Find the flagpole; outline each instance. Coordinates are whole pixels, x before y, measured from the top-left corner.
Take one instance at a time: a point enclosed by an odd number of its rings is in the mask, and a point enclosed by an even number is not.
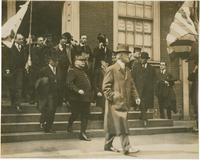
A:
[[[27,68],[27,73],[29,73],[29,68],[31,65],[31,42],[30,44],[32,29],[32,0],[30,2],[30,19],[29,30],[29,34],[28,38],[29,42],[29,50],[27,63],[27,67],[26,70]]]

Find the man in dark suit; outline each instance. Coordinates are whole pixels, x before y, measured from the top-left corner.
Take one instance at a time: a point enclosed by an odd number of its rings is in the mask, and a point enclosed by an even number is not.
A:
[[[40,72],[39,78],[36,83],[36,85],[35,85],[38,97],[38,107],[41,112],[40,122],[40,126],[43,127],[45,132],[48,133],[53,133],[54,131],[52,128],[54,120],[56,110],[58,105],[59,91],[58,77],[57,73],[58,57],[54,54],[52,54],[49,56],[48,65],[43,68],[42,69]]]
[[[135,82],[136,87],[138,92],[141,99],[140,109],[141,111],[141,118],[144,122],[144,126],[148,125],[147,124],[147,118],[146,113],[148,109],[153,108],[154,104],[154,92],[155,78],[156,74],[155,73],[155,69],[146,61],[150,58],[147,52],[141,52],[141,59],[139,64],[135,66],[133,70],[132,71],[132,75]]]
[[[77,46],[80,50],[82,52],[86,55],[84,55],[86,58],[86,67],[85,65],[86,72],[88,75],[91,81],[92,79],[91,80],[92,76],[92,72],[93,58],[92,52],[90,47],[87,43],[87,37],[86,35],[82,35],[80,39],[80,42],[78,46]]]
[[[88,76],[84,70],[85,65],[86,61],[86,57],[83,54],[85,53],[77,53],[77,55],[75,57],[74,67],[70,69],[69,70],[67,78],[67,85],[69,89],[70,93],[69,97],[71,108],[71,115],[68,122],[68,129],[67,127],[68,132],[71,132],[72,130],[72,125],[79,115],[81,116],[81,126],[80,139],[82,140],[89,141],[91,140],[87,137],[86,133],[88,118],[90,110],[90,103],[92,98],[91,87],[90,81]]]
[[[22,110],[20,106],[21,104],[22,92],[23,86],[23,82],[25,70],[26,56],[23,44],[24,42],[24,38],[21,34],[17,34],[13,45],[11,49],[10,50],[10,67],[9,71],[11,75],[10,95],[11,97],[11,106],[15,107],[17,111],[18,112],[22,112]]]
[[[63,35],[62,35],[60,39],[60,40],[59,44],[55,46],[52,50],[53,54],[55,54],[58,58],[58,64],[57,69],[58,79],[60,86],[59,85],[61,93],[58,94],[60,94],[59,98],[60,96],[60,104],[61,106],[62,102],[65,102],[67,97],[66,96],[67,92],[66,94],[66,79],[67,73],[70,63],[69,56],[67,52],[66,45],[67,41],[67,37]]]
[[[174,111],[175,114],[177,112],[176,107],[176,96],[173,88],[175,79],[174,81],[172,78],[172,75],[168,73],[165,62],[160,62],[160,70],[157,76],[157,80],[155,89],[155,93],[158,99],[160,115],[161,116],[159,117],[164,119],[166,117],[165,114],[165,109],[167,112],[167,118],[170,119],[171,119],[171,111]]]
[[[108,38],[103,34],[99,33],[97,37],[99,43],[97,47],[94,50],[94,69],[93,76],[94,74],[93,85],[92,83],[94,90],[94,94],[95,94],[94,98],[96,99],[96,105],[102,107],[102,113],[104,113],[105,103],[105,98],[103,97],[102,86],[104,75],[106,68],[112,64],[112,53],[110,49],[108,47]]]

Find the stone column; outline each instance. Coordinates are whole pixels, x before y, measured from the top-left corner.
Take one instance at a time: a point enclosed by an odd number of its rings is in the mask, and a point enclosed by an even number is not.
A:
[[[154,1],[153,4],[153,60],[158,61],[160,61],[160,2],[158,2]]]
[[[183,112],[184,120],[189,120],[190,116],[189,115],[189,87],[188,74],[189,70],[188,69],[188,65],[190,65],[186,62],[184,61],[186,60],[182,60],[182,72],[183,88]]]
[[[62,20],[62,33],[66,32],[70,32],[73,36],[74,39],[78,41],[79,40],[80,32],[80,21],[79,16],[80,18],[79,11],[79,2],[77,1],[65,1],[63,5]]]
[[[16,15],[16,0],[7,0],[7,19],[8,19],[14,15],[15,13]]]

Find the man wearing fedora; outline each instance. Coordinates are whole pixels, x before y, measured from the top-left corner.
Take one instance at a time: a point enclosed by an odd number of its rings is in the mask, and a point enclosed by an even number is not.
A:
[[[90,104],[92,99],[92,95],[91,84],[88,76],[85,71],[86,59],[84,55],[86,54],[81,51],[75,51],[78,52],[75,56],[74,67],[69,69],[67,79],[67,86],[70,92],[69,99],[69,100],[71,107],[71,113],[72,113],[69,119],[68,124],[67,130],[68,132],[72,132],[72,125],[73,123],[78,117],[80,114],[81,123],[80,140],[90,141],[91,139],[87,137],[86,133],[88,118],[90,110]]]
[[[107,68],[103,82],[103,92],[105,96],[106,100],[105,112],[104,119],[104,127],[106,135],[105,140],[104,150],[106,151],[110,151],[119,152],[119,150],[115,149],[112,144],[115,136],[120,136],[123,150],[123,153],[126,155],[130,153],[131,152],[137,152],[140,150],[131,148],[131,147],[128,135],[129,134],[128,123],[127,118],[128,110],[131,105],[133,98],[135,98],[136,104],[140,105],[140,99],[133,80],[131,76],[131,72],[130,71],[126,66],[129,62],[129,58],[128,54],[130,53],[127,46],[123,45],[119,45],[117,50],[116,52],[116,56],[117,60],[115,64],[112,65]]]
[[[133,78],[138,92],[141,99],[140,109],[141,111],[141,116],[140,118],[144,121],[144,125],[146,128],[147,124],[147,118],[146,113],[148,109],[153,108],[154,102],[154,93],[155,77],[156,77],[155,70],[152,65],[147,62],[150,58],[148,53],[146,52],[141,52],[141,58],[140,63],[133,68],[132,73]]]

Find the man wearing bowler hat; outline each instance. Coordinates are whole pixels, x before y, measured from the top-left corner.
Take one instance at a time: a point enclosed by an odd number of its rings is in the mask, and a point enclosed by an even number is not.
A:
[[[140,109],[141,111],[141,116],[140,118],[144,121],[144,125],[146,128],[147,124],[147,118],[146,113],[148,109],[153,108],[154,102],[154,94],[155,76],[156,78],[155,69],[147,62],[149,58],[150,60],[149,54],[146,52],[141,52],[141,54],[140,63],[133,68],[132,73],[133,78],[138,92],[141,99]]]
[[[115,149],[112,144],[115,136],[120,136],[123,150],[123,153],[126,155],[130,153],[131,152],[137,152],[140,150],[131,148],[131,147],[128,135],[129,134],[128,123],[127,118],[128,110],[131,105],[133,98],[135,98],[136,104],[140,105],[140,99],[133,80],[131,76],[131,72],[130,71],[126,66],[129,62],[129,55],[130,51],[129,51],[127,46],[123,45],[119,45],[117,50],[116,52],[116,56],[117,60],[115,64],[112,65],[107,68],[103,82],[103,92],[105,96],[106,100],[105,110],[104,123],[104,128],[106,133],[104,149],[106,151],[110,151],[119,152],[119,150]]]

